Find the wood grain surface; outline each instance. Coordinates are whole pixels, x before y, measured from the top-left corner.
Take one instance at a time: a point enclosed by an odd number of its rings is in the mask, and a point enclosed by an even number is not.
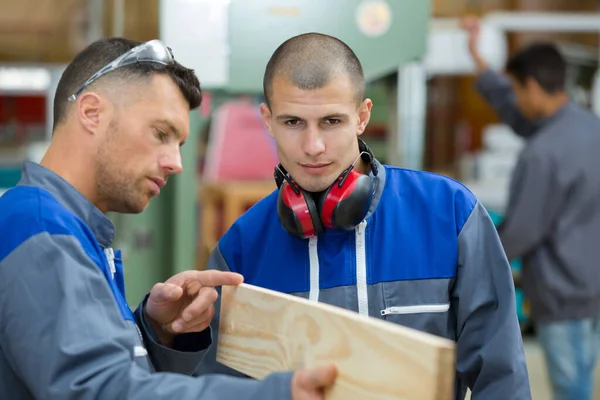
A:
[[[269,290],[246,284],[237,287],[223,286],[221,298],[221,312],[217,350],[217,361],[256,379],[262,379],[272,372],[290,370],[332,363],[338,367],[338,379],[327,395],[328,400],[376,399],[381,400],[448,400],[453,399],[455,366],[455,342],[381,320],[363,316],[344,309]]]

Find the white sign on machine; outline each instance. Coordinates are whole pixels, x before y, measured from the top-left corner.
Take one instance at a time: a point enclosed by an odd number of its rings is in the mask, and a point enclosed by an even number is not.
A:
[[[228,82],[229,57],[228,50],[228,12],[230,0],[160,0],[159,7],[159,23],[160,37],[173,51],[176,60],[186,66],[194,70],[201,79],[203,88],[224,87]]]

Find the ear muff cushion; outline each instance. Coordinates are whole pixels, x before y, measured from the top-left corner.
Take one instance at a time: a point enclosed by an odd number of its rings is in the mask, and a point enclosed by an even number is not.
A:
[[[304,238],[312,237],[321,231],[321,227],[320,223],[317,219],[318,224],[315,224],[313,215],[318,216],[313,200],[302,191],[297,195],[287,182],[282,184],[279,190],[277,209],[280,221],[285,229],[292,234]]]
[[[334,229],[352,229],[363,220],[368,212],[372,200],[373,190],[373,185],[370,177],[353,170],[349,174],[341,188],[336,182],[323,197],[321,211],[321,218],[324,226]]]

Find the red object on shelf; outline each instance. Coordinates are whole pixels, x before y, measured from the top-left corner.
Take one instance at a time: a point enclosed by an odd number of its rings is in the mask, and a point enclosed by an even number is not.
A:
[[[11,122],[16,122],[20,124],[44,124],[46,121],[46,96],[16,96],[0,96],[0,124],[5,124]]]
[[[258,105],[248,101],[236,100],[224,103],[214,112],[207,149],[203,173],[203,178],[210,182],[222,181],[273,180],[273,169],[278,162],[274,140],[269,134],[263,124],[260,114]]]

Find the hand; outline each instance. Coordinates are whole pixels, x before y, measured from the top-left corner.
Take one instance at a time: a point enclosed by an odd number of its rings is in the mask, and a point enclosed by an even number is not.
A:
[[[235,273],[210,270],[206,271],[189,270],[175,275],[163,283],[158,283],[152,288],[144,310],[145,314],[152,326],[160,341],[164,346],[171,347],[174,336],[178,334],[203,331],[209,326],[214,314],[214,303],[218,297],[215,287],[225,285],[237,285],[243,282],[242,275]]]
[[[469,51],[475,62],[478,70],[482,70],[487,68],[487,64],[480,55],[477,45],[480,35],[480,20],[477,16],[469,15],[462,18],[460,24],[462,29],[466,31],[468,35],[468,47]]]
[[[333,384],[337,377],[337,369],[332,365],[328,366],[302,370],[294,374],[292,381],[292,400],[325,400],[325,390]]]
[[[468,36],[468,45],[470,53],[474,56],[478,54],[477,41],[479,37],[480,29],[480,21],[478,17],[471,15],[469,15],[462,18],[460,22],[461,28],[467,32]]]

